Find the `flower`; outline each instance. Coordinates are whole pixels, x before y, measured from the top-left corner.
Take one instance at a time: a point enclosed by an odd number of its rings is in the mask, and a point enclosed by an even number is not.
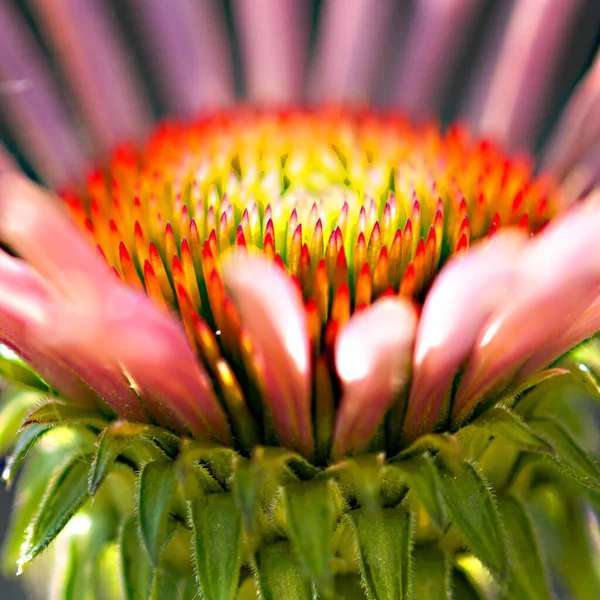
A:
[[[42,457],[56,454],[42,445],[53,434],[67,460],[40,466],[43,500],[27,504],[13,538],[20,541],[19,569],[31,562],[53,540],[73,546],[94,573],[110,572],[119,560],[123,576],[106,595],[173,597],[170,579],[207,598],[262,597],[359,597],[378,598],[429,597],[435,584],[444,596],[474,587],[489,595],[507,578],[510,597],[551,597],[544,564],[524,499],[538,498],[544,477],[559,489],[573,485],[546,465],[548,458],[579,483],[598,490],[600,474],[577,430],[564,426],[543,395],[597,397],[597,344],[588,341],[600,330],[600,197],[579,160],[593,142],[572,136],[573,127],[585,127],[597,92],[595,65],[577,93],[548,156],[549,172],[537,174],[528,159],[505,152],[524,133],[518,112],[497,105],[506,79],[526,80],[527,71],[505,69],[532,9],[516,8],[510,18],[505,49],[482,112],[481,127],[502,141],[481,138],[458,124],[443,132],[431,121],[415,125],[397,112],[358,108],[280,108],[298,95],[304,61],[300,42],[276,29],[301,14],[299,3],[261,2],[235,4],[249,89],[259,107],[217,108],[189,123],[163,123],[144,145],[120,145],[104,165],[55,196],[11,171],[0,180],[0,308],[1,367],[12,383],[43,391],[50,399],[32,406],[18,397],[7,406],[23,420],[3,477],[11,483],[21,461],[34,445]],[[113,24],[99,4],[79,15],[41,5],[40,15],[78,93],[88,123],[106,151],[120,138],[119,122],[134,136],[143,130],[143,106],[118,43],[96,60],[99,42],[114,39]],[[345,27],[356,27],[368,4],[358,0],[350,6],[328,2],[311,92],[331,101],[360,99],[370,72],[375,36],[384,26],[391,3],[380,3],[364,36],[365,57],[353,60],[345,48]],[[425,2],[419,5],[400,80],[415,76],[415,90],[403,97],[404,108],[412,113],[435,84],[430,62],[445,49],[448,23],[465,20],[474,2],[447,2],[440,15]],[[150,2],[141,14],[165,57],[175,52],[182,65],[167,59],[160,80],[184,111],[196,111],[200,95],[184,76],[187,59],[199,68],[206,59],[186,52],[190,36],[167,40],[168,27],[187,5]],[[205,14],[198,22],[214,65],[199,88],[217,105],[230,96],[221,35],[210,28]],[[108,119],[69,44],[84,48],[85,61],[99,60],[115,77],[116,119]],[[31,146],[49,180],[60,184],[82,172],[67,136],[54,157],[43,142]],[[441,27],[441,48],[423,49],[418,32]],[[56,570],[61,586],[85,585],[68,564]],[[560,26],[546,37],[536,30],[549,52],[559,45]],[[585,497],[582,488],[556,495],[562,503]],[[569,16],[569,4],[556,1],[554,8]],[[118,543],[119,557],[103,554]],[[583,383],[573,365],[589,376]]]

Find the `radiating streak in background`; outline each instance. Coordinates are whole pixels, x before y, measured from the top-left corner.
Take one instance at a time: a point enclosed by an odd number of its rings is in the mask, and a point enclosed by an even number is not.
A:
[[[383,63],[380,59],[386,47],[386,41],[390,33],[391,16],[395,4],[390,0],[328,0],[322,9],[317,35],[317,39],[309,74],[308,94],[311,100],[328,102],[345,101],[357,102],[366,101],[372,96],[373,85],[377,78],[377,66]]]
[[[393,88],[393,105],[402,108],[410,115],[417,116],[430,114],[438,110],[443,97],[441,93],[457,58],[463,41],[476,13],[481,8],[482,0],[418,0],[407,33],[406,43],[397,59],[398,64]]]
[[[545,152],[544,161],[545,168],[552,170],[560,176],[564,176],[586,153],[590,156],[590,148],[595,145],[595,150],[591,150],[591,154],[595,154],[597,161],[600,161],[600,52],[598,52],[592,65],[585,76],[576,88],[563,113]],[[600,169],[600,162],[596,162],[596,166]]]
[[[568,205],[589,193],[594,186],[600,184],[600,136],[598,130],[596,130],[596,143],[573,166],[563,180],[561,188],[565,203]]]
[[[235,0],[233,5],[236,28],[240,39],[246,95],[252,101],[271,103],[297,103],[303,98],[307,64],[309,39],[308,24],[309,13],[307,3],[303,0]]]
[[[144,47],[158,76],[159,83],[168,111],[179,116],[192,116],[203,109],[232,103],[234,91],[232,61],[221,3],[216,0],[179,0],[175,2],[163,0],[129,0],[135,23],[139,25],[144,40]]]
[[[486,88],[477,127],[480,133],[491,135],[510,149],[530,148],[538,131],[549,85],[560,59],[564,44],[581,8],[580,0],[516,0],[513,5],[500,47],[495,57],[495,64],[483,66],[492,73],[490,83]]]
[[[4,120],[25,155],[39,174],[51,185],[57,187],[76,180],[81,176],[87,155],[77,137],[48,68],[38,50],[32,35],[25,24],[7,2],[0,2],[0,105],[4,114]],[[18,86],[6,84],[19,82]]]
[[[93,136],[100,155],[107,155],[120,141],[141,141],[150,127],[150,110],[144,99],[144,91],[135,73],[109,5],[100,0],[29,0],[29,4],[40,22],[67,79],[73,89],[84,117]]]

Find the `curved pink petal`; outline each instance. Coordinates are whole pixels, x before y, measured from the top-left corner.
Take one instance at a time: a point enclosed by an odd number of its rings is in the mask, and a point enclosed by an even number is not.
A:
[[[596,137],[597,141],[584,155],[565,176],[560,186],[560,196],[563,206],[569,206],[583,198],[591,191],[600,184],[600,93],[598,99],[598,134]]]
[[[146,408],[161,421],[173,411],[178,414],[193,433],[203,436],[209,435],[223,442],[231,440],[227,420],[214,394],[207,376],[193,355],[181,326],[177,321],[157,311],[147,296],[118,282],[93,250],[81,237],[68,216],[55,204],[58,200],[20,176],[5,176],[0,182],[0,239],[9,243],[41,274],[52,292],[48,307],[48,318],[37,323],[35,335],[40,344],[80,376],[120,414],[143,421],[147,419]],[[159,405],[151,403],[156,398]]]
[[[242,56],[248,98],[263,103],[283,103],[298,102],[302,100],[305,80],[309,32],[307,23],[309,18],[308,5],[302,0],[236,0],[233,5],[242,48]]]
[[[224,256],[222,266],[225,286],[236,302],[243,324],[251,334],[264,363],[266,389],[268,396],[265,400],[271,413],[281,444],[299,450],[306,456],[311,456],[314,450],[314,443],[311,416],[311,377],[310,348],[306,312],[296,288],[287,275],[263,255],[232,251]]]
[[[336,419],[332,453],[333,459],[338,460],[348,453],[365,450],[392,403],[405,386],[409,377],[412,350],[417,323],[417,313],[409,301],[399,298],[385,298],[353,316],[339,334],[335,349],[335,365],[342,384],[342,397]]]
[[[555,221],[542,233],[528,244],[518,264],[522,284],[519,289],[491,319],[480,336],[458,389],[452,413],[453,422],[458,425],[465,419],[483,395],[508,376],[512,375],[535,352],[571,326],[585,311],[595,299],[600,282],[600,205],[597,198],[592,198]]]
[[[421,317],[415,345],[413,376],[404,428],[404,439],[410,441],[422,433],[433,430],[438,420],[444,397],[457,371],[468,357],[483,327],[490,317],[514,292],[518,282],[515,264],[527,241],[526,234],[516,230],[502,230],[491,239],[481,242],[461,258],[455,259],[443,269],[426,298]]]
[[[49,292],[44,283],[32,269],[25,263],[0,251],[0,342],[9,347],[38,372],[43,379],[66,398],[81,404],[94,406],[97,401],[95,394],[74,374],[46,351],[36,342],[34,332],[37,326],[49,318],[48,310]]]
[[[523,366],[516,377],[520,378],[525,378],[551,364],[571,349],[600,332],[600,287],[597,291],[598,297],[576,321],[563,333],[558,336],[534,354]]]

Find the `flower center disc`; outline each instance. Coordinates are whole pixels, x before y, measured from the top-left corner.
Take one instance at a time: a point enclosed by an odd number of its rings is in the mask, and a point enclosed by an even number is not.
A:
[[[329,344],[351,313],[385,294],[399,294],[421,300],[442,264],[451,256],[466,249],[475,240],[494,233],[501,226],[518,226],[534,233],[551,217],[554,191],[547,178],[533,178],[530,163],[524,158],[509,159],[491,142],[473,140],[466,130],[456,125],[443,134],[433,123],[413,126],[399,115],[330,110],[266,112],[240,110],[216,115],[189,126],[166,124],[156,131],[144,149],[119,148],[107,169],[91,174],[84,196],[64,195],[74,217],[118,276],[131,285],[141,288],[161,307],[179,312],[193,347],[206,350],[207,338],[223,334],[221,345],[233,344],[241,329],[232,303],[227,300],[219,269],[219,256],[231,247],[256,248],[288,271],[300,289],[308,312],[311,339],[317,352]]]

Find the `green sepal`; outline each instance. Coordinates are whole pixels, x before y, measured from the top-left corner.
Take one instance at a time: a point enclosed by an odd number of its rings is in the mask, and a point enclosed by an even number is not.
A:
[[[411,598],[412,570],[411,564],[413,545],[413,525],[411,513],[403,508],[404,507],[384,509],[376,516],[361,509],[350,512],[348,516],[355,528],[359,568],[368,600],[401,600]]]
[[[69,438],[73,445],[69,448],[61,448],[56,452],[39,452],[35,447],[28,455],[21,476],[17,481],[10,521],[9,528],[4,537],[2,546],[2,569],[6,574],[14,575],[22,546],[25,540],[27,528],[37,513],[46,491],[57,471],[65,463],[65,456],[78,456],[81,452],[76,438]]]
[[[0,455],[4,454],[10,446],[12,446],[19,430],[25,414],[39,401],[39,395],[35,393],[14,388],[2,392],[0,400]]]
[[[255,447],[250,461],[238,460],[234,475],[232,490],[241,513],[245,531],[252,537],[254,528],[256,511],[260,500],[269,482],[276,489],[278,485],[299,480],[296,473],[308,478],[312,477],[320,471],[295,452],[283,448],[267,447]]]
[[[153,568],[147,555],[138,537],[136,524],[134,517],[129,517],[123,524],[119,535],[120,555],[120,562],[125,600],[145,600],[149,597],[153,578],[152,574]]]
[[[203,467],[207,468],[207,472],[219,485],[221,489],[228,489],[232,486],[233,473],[239,457],[238,453],[232,449],[215,443],[196,441],[186,439],[181,450],[181,458],[187,465],[196,465],[200,462]]]
[[[549,599],[553,597],[549,587],[545,566],[540,553],[536,535],[529,517],[520,501],[513,497],[508,495],[499,499],[498,504],[504,527],[510,559],[509,572],[508,598],[517,598],[521,600],[536,600],[540,598]]]
[[[291,483],[284,488],[283,495],[287,532],[294,548],[311,578],[322,596],[329,599],[333,593],[333,577],[330,564],[332,556],[332,539],[336,523],[339,517],[340,507],[339,493],[334,483],[330,480],[315,480],[308,482]]]
[[[529,421],[529,426],[553,449],[549,456],[550,460],[557,465],[560,470],[585,486],[596,491],[600,491],[600,470],[596,464],[578,444],[572,435],[557,421],[548,418],[546,419],[533,419]]]
[[[316,600],[316,593],[297,556],[288,542],[279,542],[261,547],[256,556],[255,572],[258,589],[262,600]]]
[[[533,452],[551,452],[551,447],[542,436],[537,433],[516,413],[502,406],[496,406],[487,411],[458,432],[458,437],[468,435],[472,429],[480,430],[487,438],[491,436],[500,438],[524,451]]]
[[[79,406],[68,403],[58,399],[49,399],[32,409],[25,417],[22,424],[22,429],[34,424],[52,427],[67,425],[79,425],[90,426],[99,431],[106,426],[107,422],[99,413],[98,410]]]
[[[447,433],[429,433],[421,436],[400,452],[389,461],[392,464],[427,452],[431,454],[439,455],[444,461],[449,468],[459,468],[462,458],[462,453],[460,444],[455,434]]]
[[[155,566],[159,564],[163,549],[170,531],[169,522],[171,500],[176,480],[176,470],[172,461],[159,461],[146,464],[142,469],[139,475],[139,489],[137,499],[137,511],[139,522],[141,538],[151,560]]]
[[[432,457],[428,454],[422,454],[406,460],[396,462],[388,467],[389,472],[397,471],[406,482],[412,495],[412,499],[421,505],[428,515],[432,522],[437,528],[441,529],[446,525],[447,521],[440,489],[440,480],[438,471],[434,464]]]
[[[5,380],[21,387],[25,387],[31,389],[47,394],[53,392],[50,386],[21,359],[4,345],[0,344],[0,377]]]
[[[539,386],[541,384],[557,377],[569,374],[568,369],[558,368],[550,368],[545,370],[535,373],[521,381],[518,382],[511,386],[498,398],[493,401],[496,403],[505,405],[511,408],[519,398],[528,391]]]
[[[124,422],[119,421],[111,424],[103,430],[98,439],[96,452],[89,479],[90,494],[94,496],[99,487],[113,467],[116,460],[120,455],[133,462],[137,469],[151,461],[161,461],[176,456],[179,446],[179,438],[167,430],[150,425]]]
[[[445,555],[443,551],[435,547],[426,547],[420,548],[418,547],[414,549],[413,558],[413,599],[449,600],[452,598],[451,589],[451,560]]]
[[[381,453],[370,453],[342,460],[326,470],[324,474],[334,477],[346,495],[354,496],[359,500],[361,507],[371,513],[376,513],[381,506],[381,492],[384,475],[390,470],[385,466],[385,455]]]
[[[5,467],[2,473],[2,478],[10,487],[14,479],[25,458],[33,447],[45,433],[49,431],[50,427],[42,425],[34,425],[29,427],[18,435],[15,444],[12,449],[10,454],[6,460]]]
[[[196,575],[202,597],[206,600],[234,600],[238,591],[242,554],[242,532],[241,515],[231,493],[207,494],[204,499],[190,503],[189,518],[193,531],[193,541]]]
[[[465,544],[473,553],[491,572],[496,578],[501,579],[506,576],[508,563],[504,537],[496,503],[487,483],[472,465],[465,462],[460,470],[451,472],[444,469],[440,470],[441,491],[451,522],[460,533]]]
[[[30,525],[27,538],[22,548],[18,561],[19,571],[30,562],[46,548],[62,530],[88,498],[87,476],[92,458],[90,454],[83,454],[70,459],[52,480],[41,503],[39,511]]]

